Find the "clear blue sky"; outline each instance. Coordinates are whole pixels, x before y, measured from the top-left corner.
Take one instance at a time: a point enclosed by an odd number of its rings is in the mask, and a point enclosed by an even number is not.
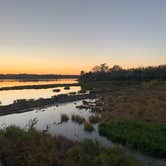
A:
[[[21,73],[25,72],[34,73],[78,73],[83,69],[88,70],[94,65],[105,62],[111,65],[118,64],[124,67],[129,67],[153,65],[166,64],[166,0],[0,0],[0,73]]]

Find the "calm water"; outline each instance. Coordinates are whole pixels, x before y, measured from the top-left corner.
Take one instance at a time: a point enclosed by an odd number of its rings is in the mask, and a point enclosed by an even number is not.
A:
[[[66,94],[72,92],[78,92],[81,88],[78,86],[71,86],[69,90],[64,90],[64,88],[63,87],[59,87],[46,89],[30,89],[18,90],[14,90],[0,91],[0,97],[1,105],[7,105],[13,103],[14,100],[21,99],[34,99],[45,98],[49,98],[52,96],[62,94]],[[74,83],[78,82],[74,79],[63,79],[59,80],[45,81],[31,82],[27,82],[9,81],[9,80],[2,82],[0,82],[0,87],[7,86],[27,85],[45,84],[55,84]],[[58,92],[53,92],[53,89],[59,89],[62,91]]]
[[[66,94],[72,92],[78,92],[81,88],[78,86],[71,86],[69,90],[64,90],[64,87],[60,87],[45,89],[33,89],[17,90],[12,90],[4,91],[0,91],[0,100],[2,104],[0,105],[7,105],[13,103],[14,100],[21,99],[33,99],[46,98],[50,98],[52,96],[62,94]],[[59,89],[62,91],[58,92],[53,92],[53,89]]]
[[[51,80],[47,80],[31,81],[27,81],[25,82],[17,80],[11,80],[8,79],[4,80],[0,80],[0,88],[3,87],[19,86],[30,85],[36,85],[51,84],[68,84],[77,83],[77,80],[75,79],[61,79]]]
[[[2,127],[7,126],[14,125],[18,126],[22,128],[26,127],[30,120],[37,118],[38,122],[36,126],[37,129],[42,130],[46,129],[46,126],[50,127],[49,128],[49,133],[53,134],[54,135],[60,135],[64,136],[73,140],[81,140],[86,138],[90,138],[95,139],[106,144],[106,145],[111,143],[104,138],[99,136],[99,135],[97,131],[97,125],[93,126],[95,127],[95,131],[91,133],[84,131],[83,126],[71,121],[71,117],[74,113],[74,115],[79,115],[83,117],[88,120],[89,116],[94,114],[89,110],[81,109],[81,110],[76,108],[76,105],[80,105],[83,103],[80,101],[77,102],[73,102],[56,106],[54,106],[42,109],[36,109],[32,111],[18,114],[15,114],[3,116],[0,117],[0,126]],[[67,123],[58,124],[61,120],[61,114],[65,114],[64,113],[68,115],[70,119]]]

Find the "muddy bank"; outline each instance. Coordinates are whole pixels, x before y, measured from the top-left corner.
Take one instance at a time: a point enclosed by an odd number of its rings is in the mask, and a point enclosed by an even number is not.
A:
[[[31,110],[33,109],[40,108],[53,105],[62,103],[71,102],[79,100],[87,99],[91,99],[95,98],[95,95],[93,94],[85,94],[69,95],[65,94],[67,95],[62,95],[54,96],[50,98],[43,99],[43,98],[35,100],[33,99],[27,100],[23,99],[15,101],[13,104],[8,105],[4,106],[0,106],[0,116],[16,113],[26,112]]]

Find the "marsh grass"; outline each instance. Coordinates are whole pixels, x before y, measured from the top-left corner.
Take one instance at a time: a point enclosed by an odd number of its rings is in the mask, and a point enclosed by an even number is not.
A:
[[[109,140],[113,141],[118,142],[125,145],[126,144],[130,145],[131,147],[135,149],[156,157],[165,157],[166,155],[166,123],[149,123],[141,121],[133,121],[129,120],[127,121],[121,121],[117,122],[105,123],[100,124],[99,129],[100,134],[107,137]]]
[[[69,116],[66,114],[62,114],[61,117],[61,123],[66,122],[70,121],[69,120]]]
[[[78,124],[82,124],[85,120],[84,118],[78,115],[72,115],[72,121],[78,123]]]
[[[91,115],[89,118],[89,122],[94,124],[98,123],[101,119],[98,115]]]
[[[88,132],[92,132],[94,129],[93,125],[90,123],[86,121],[84,123],[84,130]]]

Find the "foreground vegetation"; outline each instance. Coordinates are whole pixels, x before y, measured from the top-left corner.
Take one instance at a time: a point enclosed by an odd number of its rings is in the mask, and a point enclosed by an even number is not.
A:
[[[103,147],[96,143],[89,140],[86,140],[80,143],[73,142],[61,137],[54,137],[45,133],[39,132],[32,128],[27,131],[25,131],[19,128],[13,126],[11,127],[7,127],[6,129],[0,130],[0,158],[4,165],[11,166],[34,166],[38,165],[43,166],[51,166],[55,165],[60,166],[68,166],[69,164],[73,166],[90,166],[94,165],[101,166],[111,166],[109,165],[116,166],[139,166],[142,164],[132,157],[125,154],[121,149],[117,148],[108,149]]]
[[[118,122],[104,123],[100,124],[99,129],[100,134],[105,136],[112,141],[118,142],[123,144],[126,145],[126,144],[136,149],[156,157],[165,157],[166,155],[166,124],[164,123],[150,123],[138,121],[120,121]]]

